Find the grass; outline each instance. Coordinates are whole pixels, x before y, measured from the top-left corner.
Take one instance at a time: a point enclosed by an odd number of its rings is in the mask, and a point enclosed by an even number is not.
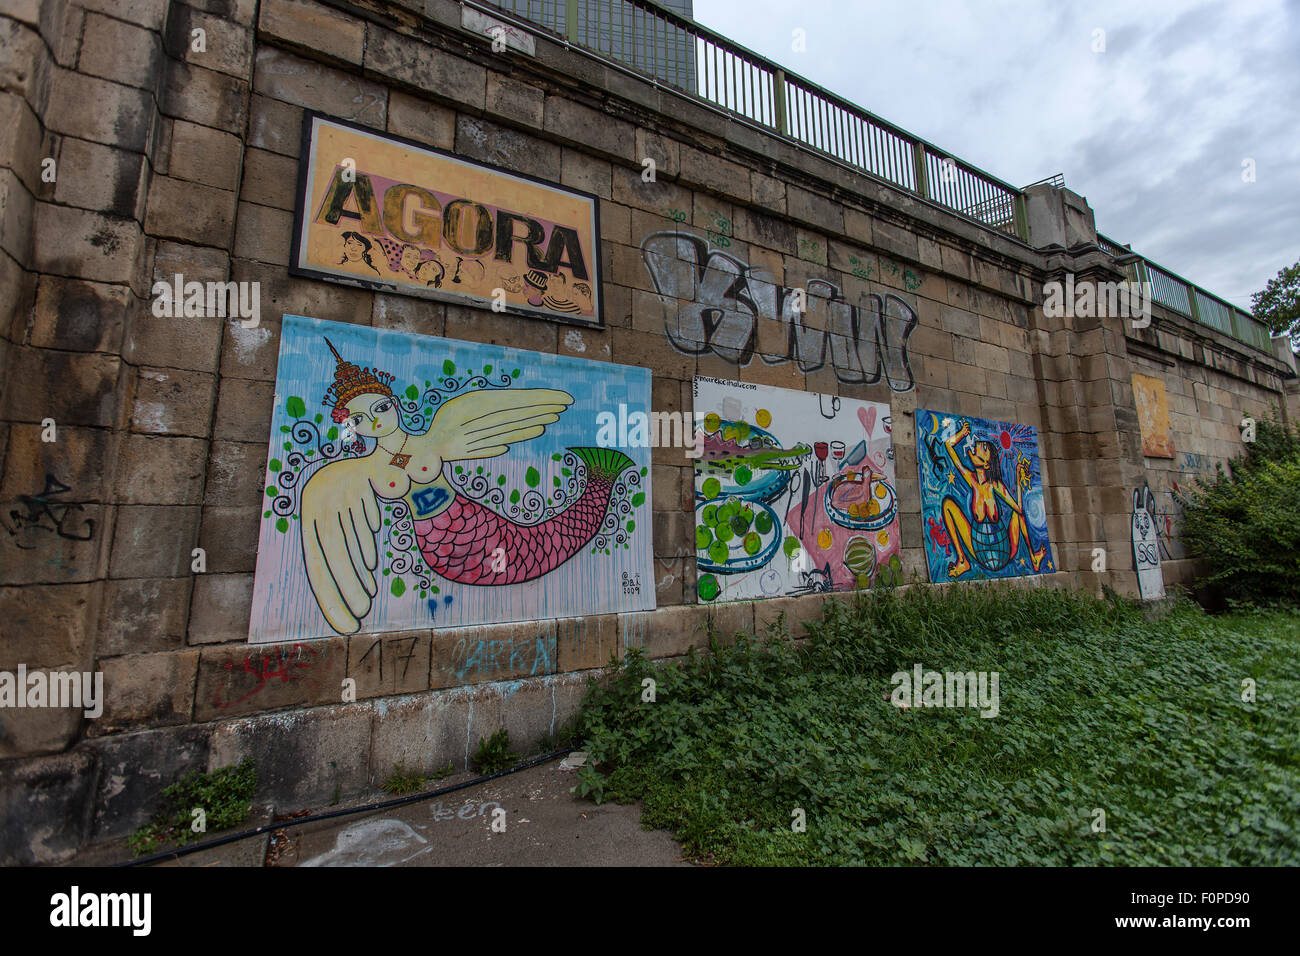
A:
[[[590,765],[579,771],[579,792],[598,800],[644,800],[643,824],[672,830],[694,858],[725,864],[1016,865],[1300,865],[1300,612],[1256,611],[1211,618],[1187,601],[1150,611],[1112,596],[1106,600],[1044,588],[955,587],[877,593],[850,603],[831,601],[806,646],[773,636],[764,641],[745,639],[679,665],[655,666],[633,652],[610,680],[590,688],[582,716]],[[1001,713],[987,720],[976,710],[892,706],[890,675],[917,665],[940,671],[998,671]],[[641,703],[641,679],[652,674],[657,681],[656,703]],[[1255,700],[1242,700],[1245,679],[1255,680]],[[796,809],[806,816],[806,832],[793,830]]]
[[[437,782],[451,775],[455,771],[451,762],[428,773],[416,768],[409,768],[403,763],[396,764],[392,772],[383,782],[381,786],[384,791],[396,796],[404,796],[425,790]]]

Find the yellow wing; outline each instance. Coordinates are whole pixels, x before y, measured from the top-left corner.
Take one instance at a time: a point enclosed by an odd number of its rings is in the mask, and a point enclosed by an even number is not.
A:
[[[437,411],[428,432],[411,441],[446,461],[495,457],[508,450],[509,445],[537,437],[573,403],[573,397],[565,391],[535,388],[475,391],[453,398]]]
[[[369,480],[367,459],[345,459],[328,464],[309,479],[302,493],[301,525],[304,560],[310,584],[323,615],[334,630],[341,634],[351,634],[359,630],[361,620],[369,612],[376,589],[375,571],[379,562],[375,536],[381,526],[380,508]]]

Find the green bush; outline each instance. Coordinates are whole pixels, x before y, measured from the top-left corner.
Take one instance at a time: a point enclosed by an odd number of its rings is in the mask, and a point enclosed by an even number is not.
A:
[[[1201,580],[1214,597],[1232,603],[1300,605],[1300,435],[1288,427],[1272,422],[1259,422],[1256,441],[1231,466],[1230,474],[1221,468],[1213,480],[1197,482],[1194,490],[1182,500],[1185,513],[1180,534],[1190,556],[1200,559],[1206,570]]]
[[[168,806],[128,839],[129,846],[137,856],[154,850],[166,843],[173,842],[183,845],[192,839],[202,839],[208,831],[227,830],[245,821],[251,813],[251,799],[256,789],[258,777],[253,761],[250,757],[238,765],[222,768],[211,773],[193,771],[163,790],[163,794]],[[195,809],[203,809],[205,830],[197,832],[193,829]]]

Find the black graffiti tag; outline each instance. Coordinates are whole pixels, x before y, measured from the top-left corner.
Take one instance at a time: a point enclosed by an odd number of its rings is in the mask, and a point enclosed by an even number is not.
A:
[[[848,303],[837,285],[822,279],[809,279],[804,292],[775,283],[770,276],[729,254],[713,249],[700,237],[677,233],[654,233],[642,242],[642,255],[664,313],[665,334],[673,347],[684,354],[701,355],[712,352],[727,361],[745,367],[757,356],[768,366],[794,361],[804,373],[820,370],[829,360],[838,380],[847,384],[876,384],[884,380],[892,391],[910,391],[915,385],[906,343],[919,320],[910,306],[896,295],[863,294],[859,306]],[[758,352],[759,322],[779,322],[785,329],[784,348],[777,352]]]
[[[84,534],[75,533],[67,525],[70,514],[74,511],[84,511],[84,505],[56,499],[72,490],[47,472],[43,491],[36,495],[19,495],[17,501],[26,510],[13,509],[8,512],[8,520],[4,525],[12,538],[25,528],[33,528],[53,533],[62,538],[78,541],[88,541],[93,538],[95,521],[87,518],[83,520]],[[27,546],[16,540],[17,547],[31,551],[35,546]]]

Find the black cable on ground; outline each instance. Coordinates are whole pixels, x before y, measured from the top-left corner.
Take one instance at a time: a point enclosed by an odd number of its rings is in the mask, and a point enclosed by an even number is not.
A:
[[[439,789],[361,806],[326,812],[265,824],[249,830],[223,836],[195,844],[157,853],[143,858],[116,863],[114,867],[141,866],[165,861],[263,834],[269,831],[285,829],[319,821],[392,808],[432,798],[480,784],[536,766],[572,752],[576,748],[568,747],[533,759],[504,770]]]

